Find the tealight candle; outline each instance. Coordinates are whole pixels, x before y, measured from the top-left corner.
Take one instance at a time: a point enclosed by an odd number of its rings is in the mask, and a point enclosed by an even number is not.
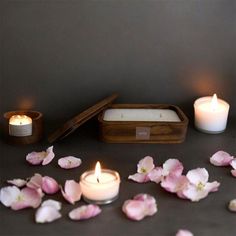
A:
[[[194,104],[195,122],[195,127],[201,131],[207,133],[209,133],[214,134],[223,132],[226,128],[229,109],[229,104],[223,100],[217,98],[216,94],[212,97],[209,96],[200,98],[196,100]]]
[[[9,135],[12,136],[20,137],[31,136],[32,134],[32,120],[29,116],[23,115],[13,115],[9,120]]]
[[[119,191],[120,179],[118,172],[112,170],[106,169],[101,169],[100,164],[101,163],[97,162],[95,170],[87,171],[80,176],[80,184],[82,192],[83,197],[86,202],[98,204],[107,204],[112,202],[118,198]]]

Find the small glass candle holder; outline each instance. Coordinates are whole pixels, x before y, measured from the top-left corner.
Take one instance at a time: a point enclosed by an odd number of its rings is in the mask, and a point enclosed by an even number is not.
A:
[[[86,202],[101,205],[108,204],[114,201],[118,198],[119,193],[120,179],[118,172],[112,170],[106,169],[102,169],[99,177],[97,177],[94,170],[84,172],[81,176],[80,179],[80,184],[82,192],[83,198]]]

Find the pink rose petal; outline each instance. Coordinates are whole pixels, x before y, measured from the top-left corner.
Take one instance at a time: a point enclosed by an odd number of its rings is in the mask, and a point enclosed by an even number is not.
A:
[[[42,163],[42,165],[46,165],[50,163],[54,157],[56,155],[53,152],[53,146],[49,147],[46,151],[45,153],[45,151],[39,152],[32,152],[28,154],[27,154],[26,158],[27,162],[28,162],[33,165],[38,165]]]
[[[231,172],[232,176],[236,177],[236,170],[231,170]]]
[[[157,167],[155,168],[148,173],[148,178],[153,182],[158,183],[162,180],[163,176],[163,169],[161,167]]]
[[[186,175],[188,179],[190,182],[191,183],[195,185],[198,185],[199,183],[203,184],[207,183],[209,176],[209,175],[206,169],[204,168],[198,168],[196,169],[195,169],[188,171],[187,175]]]
[[[157,208],[156,201],[153,197],[147,194],[139,194],[134,197],[134,200],[129,200],[125,201],[122,207],[122,211],[125,213],[128,218],[137,221],[141,220],[145,217],[154,215],[157,211]]]
[[[45,193],[49,194],[53,194],[57,192],[59,190],[59,186],[56,180],[48,176],[44,176],[42,179],[42,189]]]
[[[46,154],[43,160],[42,165],[46,165],[50,163],[53,159],[55,156],[54,152],[53,151],[53,146],[51,146],[46,150]]]
[[[58,161],[58,165],[62,168],[66,169],[70,169],[75,168],[81,165],[82,162],[80,158],[78,158],[71,156],[67,156],[69,157],[64,157],[59,159]]]
[[[61,189],[62,194],[63,196],[69,203],[74,204],[75,202],[80,200],[82,193],[81,189],[80,184],[76,182],[73,180],[67,180],[65,183],[64,192],[62,188]]]
[[[18,187],[22,187],[26,185],[27,181],[23,179],[13,179],[11,180],[7,180],[7,183],[9,183]]]
[[[155,167],[153,162],[153,158],[149,156],[147,156],[145,157],[139,161],[138,165],[137,166],[137,172],[140,173],[145,174],[150,172]]]
[[[83,220],[91,218],[96,216],[101,213],[101,208],[99,206],[90,204],[91,205],[85,205],[77,208],[73,210],[69,213],[69,218],[73,220]]]
[[[41,151],[43,152],[32,152],[28,154],[27,153],[26,159],[29,163],[33,165],[37,165],[41,164],[44,158],[46,153],[44,152],[46,151]]]
[[[13,203],[14,202],[15,202],[17,198],[20,194],[20,189],[15,186],[9,186],[1,188],[0,195],[0,199],[3,205],[7,206],[5,207],[10,207]]]
[[[59,211],[61,208],[61,203],[57,201],[53,200],[47,200],[43,202],[41,206],[36,212],[35,217],[35,221],[38,223],[48,223],[56,220],[60,218],[61,218],[61,214]]]
[[[148,174],[145,174],[138,173],[131,175],[127,178],[130,179],[136,182],[140,183],[144,183],[150,181],[149,176],[148,178]]]
[[[184,168],[182,163],[177,159],[168,159],[163,165],[163,175],[166,176],[170,174],[178,176],[182,175],[183,170]]]
[[[234,169],[236,170],[236,158],[234,159],[230,162],[230,164],[233,168]]]
[[[194,236],[193,233],[188,230],[184,229],[180,229],[180,231],[179,229],[176,235],[177,236]]]
[[[42,176],[40,174],[36,173],[37,174],[33,174],[35,175],[31,177],[27,184],[27,187],[35,189],[38,189],[42,187]]]
[[[215,153],[210,159],[210,163],[216,166],[228,166],[233,159],[233,156],[232,156],[226,152],[222,151],[219,151]]]
[[[236,199],[234,199],[230,201],[228,207],[229,210],[236,213]]]

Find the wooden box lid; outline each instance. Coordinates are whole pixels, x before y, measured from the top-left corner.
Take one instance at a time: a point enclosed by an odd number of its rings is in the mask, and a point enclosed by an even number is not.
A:
[[[51,144],[52,143],[59,140],[64,138],[73,132],[80,126],[90,119],[98,114],[103,110],[112,104],[111,103],[119,96],[115,93],[110,96],[102,100],[96,104],[82,112],[77,115],[65,123],[58,129],[50,135],[49,134],[48,140]]]

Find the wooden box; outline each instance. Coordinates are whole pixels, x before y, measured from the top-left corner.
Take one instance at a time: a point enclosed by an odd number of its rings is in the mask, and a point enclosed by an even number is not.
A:
[[[98,118],[99,122],[101,140],[112,143],[180,143],[184,141],[186,135],[188,123],[188,119],[178,106],[163,104],[113,104],[107,109],[100,113]],[[142,117],[143,113],[145,117]]]

